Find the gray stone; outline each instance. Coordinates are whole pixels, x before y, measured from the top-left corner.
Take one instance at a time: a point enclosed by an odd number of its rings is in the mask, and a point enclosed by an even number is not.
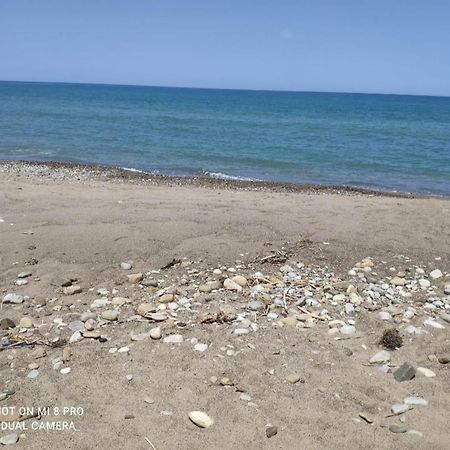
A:
[[[340,333],[347,336],[352,335],[356,333],[356,328],[352,325],[346,325],[340,328]]]
[[[417,396],[411,396],[404,399],[404,403],[407,405],[415,405],[426,406],[428,405],[428,401],[425,399],[421,397]]]
[[[132,266],[132,263],[130,262],[122,262],[120,265],[120,267],[124,270],[131,270]]]
[[[256,301],[253,301],[249,302],[247,306],[248,308],[249,309],[253,311],[258,311],[264,309],[264,305],[262,302],[258,301],[254,300]]]
[[[240,336],[249,334],[249,330],[245,328],[238,328],[234,330],[234,334]]]
[[[27,378],[32,379],[36,379],[39,375],[39,371],[35,369],[32,370],[27,374]]]
[[[270,438],[276,435],[278,431],[278,428],[275,426],[267,426],[266,429],[266,434],[267,438]]]
[[[407,431],[405,427],[401,425],[394,424],[390,426],[389,429],[392,433],[406,433],[406,431]]]
[[[80,286],[76,285],[73,285],[63,288],[63,293],[66,295],[74,295],[82,292],[82,288]]]
[[[450,295],[450,284],[446,284],[444,288],[444,292],[446,295]]]
[[[434,279],[442,278],[443,274],[439,269],[436,269],[434,270],[430,273],[430,277]]]
[[[26,278],[32,276],[32,273],[28,271],[26,271],[19,273],[17,276],[17,278]]]
[[[393,373],[395,380],[399,382],[408,381],[414,378],[416,370],[415,369],[409,362],[406,362]]]
[[[175,344],[179,344],[183,342],[184,340],[183,336],[179,334],[171,334],[173,335],[166,336],[163,340],[164,343]]]
[[[391,412],[396,415],[402,414],[409,410],[409,405],[405,404],[394,404],[391,408]]]
[[[14,321],[8,318],[5,318],[0,320],[0,329],[3,330],[7,330],[11,328],[15,328],[16,325],[15,325]]]
[[[3,303],[19,304],[23,302],[24,301],[24,297],[21,295],[13,293],[8,293],[10,294],[5,295],[3,299]]]
[[[12,445],[18,442],[19,438],[17,434],[18,433],[12,433],[1,437],[0,440],[0,444],[5,445]]]
[[[208,345],[203,343],[198,343],[194,345],[194,350],[198,351],[199,352],[203,352],[207,350],[208,349]]]
[[[369,362],[372,364],[380,364],[385,363],[390,361],[390,358],[391,356],[389,352],[385,350],[382,350],[370,358]]]

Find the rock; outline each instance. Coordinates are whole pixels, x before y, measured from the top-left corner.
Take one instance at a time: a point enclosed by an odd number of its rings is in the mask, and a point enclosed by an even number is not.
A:
[[[249,334],[249,329],[245,328],[238,328],[234,330],[234,334],[240,336]]]
[[[88,330],[90,331],[86,331],[83,333],[83,337],[87,339],[99,339],[100,337],[101,336],[99,331],[97,330],[98,331]]]
[[[103,307],[111,303],[108,298],[104,297],[103,298],[97,299],[91,304],[91,308],[94,309]]]
[[[12,433],[1,437],[0,440],[0,444],[5,445],[12,445],[18,442],[19,438],[17,434],[18,433]]]
[[[199,291],[203,293],[210,293],[212,290],[212,286],[209,284],[203,284],[199,286]]]
[[[390,284],[392,284],[394,286],[404,286],[406,284],[406,280],[403,278],[399,277],[395,277],[390,280]]]
[[[427,368],[422,367],[418,367],[416,371],[416,373],[422,375],[426,377],[435,377],[436,375],[433,371]]]
[[[420,286],[422,290],[427,290],[431,285],[430,281],[426,279],[420,279],[419,282],[419,286]]]
[[[301,376],[295,373],[291,374],[290,374],[286,377],[286,381],[291,384],[295,384],[301,380]]]
[[[170,293],[165,293],[167,294],[164,294],[157,300],[161,303],[170,303],[174,301],[174,295]]]
[[[78,294],[82,292],[82,288],[78,285],[70,285],[72,286],[64,287],[63,290],[63,294],[66,295],[71,295]]]
[[[145,279],[140,283],[144,286],[149,287],[158,287],[159,284],[157,280],[153,279]]]
[[[444,288],[444,292],[446,295],[450,295],[450,284],[446,284]]]
[[[372,364],[381,364],[389,362],[391,356],[389,352],[385,350],[382,350],[370,358],[369,362]]]
[[[242,287],[230,278],[226,278],[224,281],[224,287],[225,289],[234,291],[241,292],[242,291]]]
[[[423,323],[424,325],[432,327],[436,329],[445,329],[445,326],[443,325],[431,318],[427,318]]]
[[[120,348],[116,351],[119,353],[129,353],[130,349],[128,346],[125,346]]]
[[[196,425],[201,428],[208,428],[214,424],[214,420],[205,413],[201,411],[191,411],[189,414],[189,419]]]
[[[120,267],[124,270],[131,270],[132,268],[132,263],[130,262],[122,262],[121,264],[120,262]]]
[[[165,313],[150,313],[145,316],[151,320],[158,322],[167,320],[168,318],[167,314]]]
[[[36,369],[31,370],[27,375],[27,378],[32,379],[36,379],[39,375],[39,371]]]
[[[233,276],[231,280],[243,288],[243,287],[247,286],[248,282],[246,278],[245,277],[240,275]]]
[[[442,278],[443,274],[439,269],[435,269],[429,274],[431,278],[436,279]]]
[[[161,327],[157,326],[159,327],[155,327],[150,330],[149,334],[151,338],[152,339],[157,340],[161,339],[162,335]]]
[[[67,374],[71,372],[71,368],[69,367],[64,367],[66,368],[62,368],[60,371],[61,374]]]
[[[409,405],[405,404],[394,404],[391,408],[391,412],[396,415],[402,414],[409,410],[410,409]]]
[[[446,313],[441,313],[440,316],[440,318],[444,321],[448,323],[450,323],[450,314]]]
[[[264,309],[265,307],[265,305],[260,301],[254,300],[256,301],[252,301],[247,304],[247,308],[251,310],[252,311],[259,311]]]
[[[127,299],[123,297],[113,297],[112,300],[112,304],[116,306],[121,306],[127,303]]]
[[[340,333],[347,336],[352,335],[356,333],[356,328],[352,325],[346,325],[340,328]]]
[[[163,340],[164,343],[174,344],[178,344],[183,343],[184,339],[182,335],[178,334],[171,334],[173,335],[166,336]]]
[[[15,328],[16,325],[15,325],[14,321],[8,318],[5,318],[0,320],[0,329],[3,330],[7,330],[13,328]]]
[[[80,331],[77,331],[73,333],[69,339],[69,343],[75,343],[81,341],[83,337]]]
[[[78,320],[70,322],[68,326],[71,331],[73,332],[78,331],[82,331],[85,329],[85,325],[82,321]]]
[[[207,350],[208,349],[208,345],[203,343],[198,343],[194,345],[194,350],[199,352],[203,352]]]
[[[404,399],[404,403],[407,405],[427,406],[428,405],[428,401],[421,397],[417,396],[411,396]]]
[[[33,328],[33,324],[31,318],[27,317],[24,317],[20,319],[18,326],[20,328]]]
[[[141,303],[138,307],[136,311],[138,315],[144,316],[152,310],[154,309],[154,306],[148,303]]]
[[[450,356],[445,355],[443,356],[438,357],[438,361],[440,364],[444,364],[445,365],[449,363],[450,361]]]
[[[10,294],[6,294],[3,299],[3,303],[18,304],[23,303],[24,299],[25,298],[21,295],[13,293],[8,293]]]
[[[266,437],[269,438],[270,438],[276,435],[278,431],[278,428],[275,426],[267,426],[266,429]]]
[[[406,433],[406,431],[407,431],[405,427],[401,425],[394,424],[390,426],[389,429],[392,433]]]
[[[96,325],[96,321],[93,319],[89,319],[85,322],[84,326],[86,331],[93,331],[95,329]],[[81,329],[80,331],[82,331]]]
[[[134,284],[136,284],[143,280],[143,274],[141,273],[137,273],[128,275],[127,276],[129,283]]]
[[[107,310],[102,312],[101,317],[105,320],[111,321],[115,321],[118,319],[119,313],[117,310]]]
[[[19,273],[17,276],[17,278],[21,279],[26,278],[32,276],[32,273],[28,271],[26,271]]]
[[[390,313],[386,311],[380,311],[378,314],[378,319],[384,321],[388,321],[392,319],[392,317]]]
[[[297,320],[295,317],[291,316],[286,316],[288,317],[283,317],[280,321],[285,325],[291,326],[295,326],[297,324]]]
[[[395,380],[399,382],[408,381],[414,378],[416,370],[415,369],[409,362],[406,362],[401,366],[393,373]]]

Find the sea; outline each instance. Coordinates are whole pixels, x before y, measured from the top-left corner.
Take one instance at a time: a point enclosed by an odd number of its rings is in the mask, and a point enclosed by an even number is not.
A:
[[[0,159],[13,160],[70,162],[114,166],[131,170],[178,176],[269,181],[356,187],[386,191],[406,192],[450,196],[450,97],[395,95],[233,90],[86,84],[15,82],[0,82]]]

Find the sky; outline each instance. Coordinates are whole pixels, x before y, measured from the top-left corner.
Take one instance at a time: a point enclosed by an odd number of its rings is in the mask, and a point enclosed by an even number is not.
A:
[[[450,0],[70,0],[0,0],[0,80],[77,82],[247,89],[414,94],[450,96]]]

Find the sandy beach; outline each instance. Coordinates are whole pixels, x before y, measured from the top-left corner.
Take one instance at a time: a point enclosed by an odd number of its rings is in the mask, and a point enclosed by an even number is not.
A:
[[[450,408],[450,274],[450,200],[340,189],[147,177],[141,174],[76,166],[2,162],[0,166],[0,298],[16,293],[22,301],[3,301],[0,319],[12,319],[16,328],[2,327],[3,343],[19,335],[36,344],[3,349],[0,353],[1,392],[7,393],[0,407],[82,407],[83,414],[54,419],[73,422],[77,430],[53,431],[31,430],[32,419],[20,421],[31,426],[20,434],[19,448],[238,449],[325,448],[449,448],[448,412]],[[368,361],[384,348],[378,343],[384,330],[398,328],[404,345],[389,351],[389,359],[378,363]],[[187,416],[193,410],[205,411],[215,422],[208,428],[199,428]],[[393,414],[391,408],[413,395],[427,400],[427,406],[414,404],[400,414]],[[415,368],[415,378],[399,382],[393,375],[406,361]],[[159,328],[161,337],[148,335],[153,328]],[[39,372],[33,380],[28,376],[33,370]],[[175,259],[173,266],[161,269]]]

